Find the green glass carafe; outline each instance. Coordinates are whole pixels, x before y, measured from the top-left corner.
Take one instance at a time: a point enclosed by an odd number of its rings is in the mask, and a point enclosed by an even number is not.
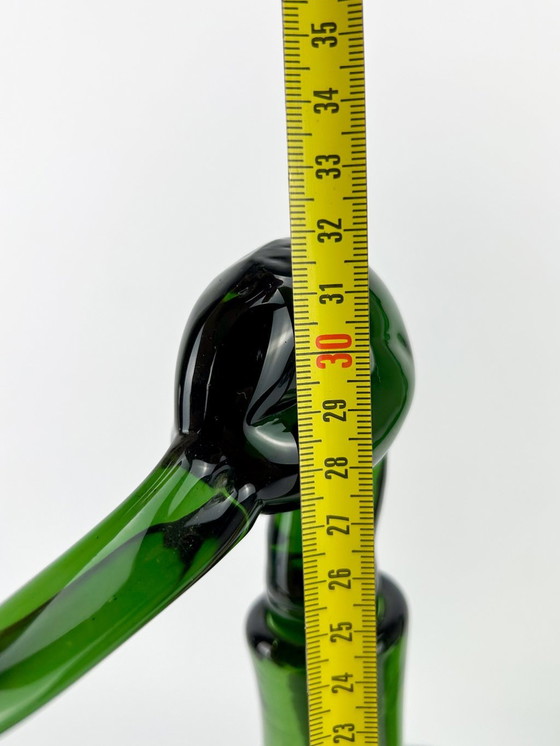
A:
[[[284,553],[288,565],[297,554],[298,462],[291,267],[289,241],[275,241],[241,260],[211,283],[194,308],[185,329],[177,365],[175,409],[176,432],[171,447],[140,487],[116,510],[62,556],[0,606],[0,733],[51,699],[111,652],[202,576],[243,537],[260,513],[281,514],[273,519],[277,532],[291,537],[288,543],[275,540],[272,567]],[[412,393],[412,363],[406,334],[394,302],[376,275],[370,274],[372,370],[374,413],[374,463],[380,464],[403,419]],[[383,609],[389,608],[389,582],[382,582],[377,608],[383,631]],[[380,695],[397,703],[401,688],[399,673]],[[299,724],[300,740],[269,740],[267,746],[302,743],[303,721]],[[305,691],[300,692],[293,704],[299,714],[305,706]],[[282,691],[271,678],[266,690],[273,698]],[[399,743],[388,740],[384,746]]]

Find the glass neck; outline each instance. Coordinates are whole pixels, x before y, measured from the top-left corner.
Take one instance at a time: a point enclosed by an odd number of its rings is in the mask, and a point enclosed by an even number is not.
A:
[[[272,610],[286,619],[302,620],[304,613],[303,566],[302,549],[301,514],[299,510],[275,514],[270,520],[268,535],[267,590],[267,597]],[[386,469],[386,458],[373,468],[374,480],[375,517],[378,518],[382,500]]]

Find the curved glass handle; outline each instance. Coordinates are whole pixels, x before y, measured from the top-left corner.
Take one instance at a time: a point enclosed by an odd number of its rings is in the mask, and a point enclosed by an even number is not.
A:
[[[225,463],[215,466],[188,459],[188,438],[181,436],[152,473],[123,504],[66,553],[0,606],[0,733],[41,706],[82,675],[145,624],[218,562],[250,528],[259,512],[259,504],[252,488],[248,485],[237,492],[233,484],[231,470]]]

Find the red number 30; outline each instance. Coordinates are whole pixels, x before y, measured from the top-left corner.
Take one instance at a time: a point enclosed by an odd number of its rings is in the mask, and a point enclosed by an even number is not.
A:
[[[352,343],[351,335],[345,334],[325,334],[317,336],[315,341],[317,349],[324,350],[338,350],[350,347]],[[325,369],[328,363],[337,364],[339,361],[344,369],[352,365],[352,357],[350,353],[337,352],[333,353],[322,353],[316,357],[316,363],[319,368]]]

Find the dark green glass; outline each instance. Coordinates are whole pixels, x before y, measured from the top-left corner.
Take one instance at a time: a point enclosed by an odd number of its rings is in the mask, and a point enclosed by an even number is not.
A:
[[[5,730],[52,698],[133,634],[219,561],[245,534],[259,514],[287,511],[293,526],[299,502],[299,491],[291,265],[288,241],[276,241],[251,254],[218,277],[204,293],[189,318],[179,352],[176,382],[176,433],[171,447],[151,474],[124,503],[63,556],[0,606],[0,731]],[[377,277],[371,274],[372,381],[374,412],[374,461],[381,461],[408,407],[412,383],[411,357],[403,325],[394,303]]]
[[[281,513],[270,519],[267,594],[252,607],[247,624],[247,634],[259,685],[263,714],[265,746],[309,746],[306,682],[302,542],[300,511]],[[385,746],[402,746],[402,704],[407,615],[406,601],[398,588],[386,575],[377,577],[377,619],[380,745]],[[375,494],[378,506],[382,498],[386,460],[384,458],[374,469]]]

